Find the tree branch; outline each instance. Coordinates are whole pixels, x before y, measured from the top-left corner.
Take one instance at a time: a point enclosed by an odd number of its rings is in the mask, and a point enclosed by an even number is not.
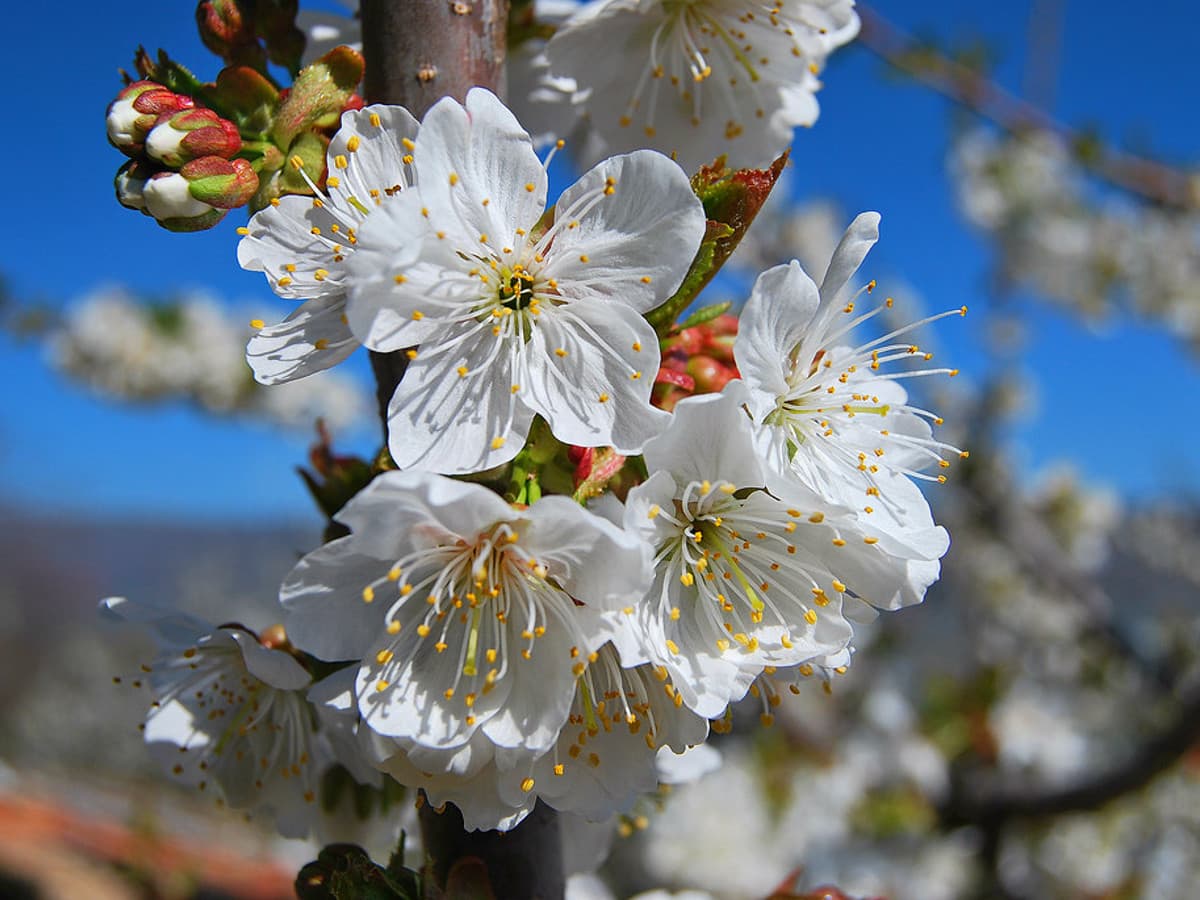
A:
[[[856,7],[862,22],[860,43],[894,67],[935,91],[993,122],[1012,135],[1035,129],[1052,132],[1062,138],[1070,148],[1086,143],[1086,136],[1056,121],[1045,111],[1018,97],[974,69],[949,58],[908,35],[870,8],[861,3]],[[1200,197],[1189,174],[1160,162],[1111,148],[1104,148],[1093,156],[1077,157],[1078,163],[1112,184],[1162,206],[1188,210],[1200,208]]]
[[[505,70],[508,0],[361,0],[363,50],[366,61],[365,96],[369,102],[403,105],[419,120],[440,97],[452,96],[462,102],[471,86],[485,86],[503,99],[506,93]],[[377,385],[377,403],[386,436],[387,407],[409,361],[404,352],[383,353],[371,352],[371,362]]]

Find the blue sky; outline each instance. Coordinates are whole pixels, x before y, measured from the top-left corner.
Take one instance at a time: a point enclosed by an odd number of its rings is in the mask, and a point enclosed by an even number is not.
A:
[[[18,4],[5,15],[10,35],[23,35],[6,51],[5,110],[32,117],[32,131],[18,124],[4,150],[8,207],[19,224],[0,251],[0,270],[15,294],[65,303],[103,285],[121,283],[152,296],[198,286],[276,319],[287,310],[256,273],[241,272],[235,263],[237,212],[213,232],[172,235],[112,200],[111,179],[123,158],[104,141],[103,115],[137,43],[166,48],[206,78],[216,74],[217,62],[195,38],[190,3],[143,3],[134,15],[101,12],[105,5],[69,1],[52,6],[57,22],[45,21],[46,5]],[[38,349],[1,340],[0,375],[6,385],[0,420],[0,503],[101,515],[183,517],[250,521],[309,516],[309,505],[293,469],[304,460],[307,436],[221,421],[175,406],[135,409],[101,401],[48,370]],[[826,73],[821,118],[814,129],[797,134],[794,153],[799,196],[831,196],[848,215],[870,207],[883,213],[882,241],[871,259],[880,270],[902,272],[934,308],[986,304],[987,247],[957,215],[942,163],[951,119],[949,104],[920,87],[882,77],[882,64],[862,49],[843,51]],[[1037,304],[1026,303],[1031,339],[1020,365],[1038,381],[1038,413],[1013,436],[1029,471],[1066,458],[1089,478],[1133,497],[1200,492],[1200,478],[1181,449],[1200,444],[1200,423],[1179,413],[1200,391],[1200,365],[1177,341],[1157,330],[1118,322],[1099,333]],[[1102,123],[1108,135],[1146,142],[1172,160],[1195,160],[1197,131],[1191,121],[1200,66],[1196,61],[1194,7],[1182,0],[1156,4],[1154,38],[1130,33],[1129,6],[1114,0],[1067,0],[1055,115],[1071,124]],[[874,7],[906,29],[957,40],[984,35],[1005,56],[998,77],[1019,89],[1031,3],[880,0]],[[979,358],[979,317],[945,322],[941,335],[948,360],[969,375]],[[369,453],[372,434],[357,435],[350,448]],[[83,27],[59,27],[74,16]]]

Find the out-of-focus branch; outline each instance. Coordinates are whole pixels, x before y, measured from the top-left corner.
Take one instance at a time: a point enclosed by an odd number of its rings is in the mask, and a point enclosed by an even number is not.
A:
[[[958,781],[938,811],[946,828],[970,824],[989,830],[1001,827],[1012,819],[1032,818],[1095,810],[1145,785],[1179,761],[1188,750],[1200,743],[1200,685],[1193,684],[1184,693],[1177,705],[1171,722],[1157,734],[1143,742],[1121,763],[1068,787],[1040,791],[1010,784],[982,784],[976,779]]]
[[[900,71],[1014,134],[1034,129],[1049,131],[1059,136],[1070,146],[1092,145],[1090,139],[1053,119],[1047,112],[1020,98],[969,66],[951,59],[933,48],[916,40],[861,2],[857,7],[862,23],[860,43]],[[1108,147],[1079,156],[1078,162],[1104,180],[1162,206],[1184,209],[1200,208],[1200,183],[1190,174],[1160,162]]]

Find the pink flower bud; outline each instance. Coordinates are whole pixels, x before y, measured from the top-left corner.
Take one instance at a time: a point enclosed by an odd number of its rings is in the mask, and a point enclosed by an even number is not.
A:
[[[128,155],[136,157],[140,155],[148,133],[161,115],[191,108],[195,105],[190,97],[174,93],[156,82],[142,80],[131,83],[122,90],[108,108],[106,115],[107,132],[110,143]]]
[[[212,227],[224,217],[227,211],[219,209],[192,197],[187,179],[179,172],[159,172],[146,182],[142,193],[146,211],[164,227],[173,231],[197,231]]]
[[[241,139],[236,125],[207,109],[191,109],[161,116],[145,139],[145,151],[150,157],[172,168],[178,168],[192,160],[210,156],[230,158],[241,149]]]
[[[218,209],[227,210],[245,205],[259,188],[258,177],[249,163],[243,159],[228,160],[213,156],[190,161],[181,168],[180,174],[187,180],[191,197]]]

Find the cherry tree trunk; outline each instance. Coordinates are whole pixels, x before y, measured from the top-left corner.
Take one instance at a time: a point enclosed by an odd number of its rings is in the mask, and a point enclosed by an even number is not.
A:
[[[366,61],[365,94],[367,101],[402,105],[420,120],[437,99],[448,95],[462,101],[471,86],[484,86],[504,98],[507,0],[361,0],[363,51]],[[558,816],[553,810],[539,803],[530,816],[509,833],[464,831],[461,813],[449,805],[441,813],[424,803],[420,812],[423,843],[429,862],[426,874],[439,891],[458,865],[460,874],[472,871],[471,859],[481,861],[496,898],[563,900],[564,878]],[[371,353],[381,417],[386,426],[387,405],[404,372],[408,357],[403,353]]]

